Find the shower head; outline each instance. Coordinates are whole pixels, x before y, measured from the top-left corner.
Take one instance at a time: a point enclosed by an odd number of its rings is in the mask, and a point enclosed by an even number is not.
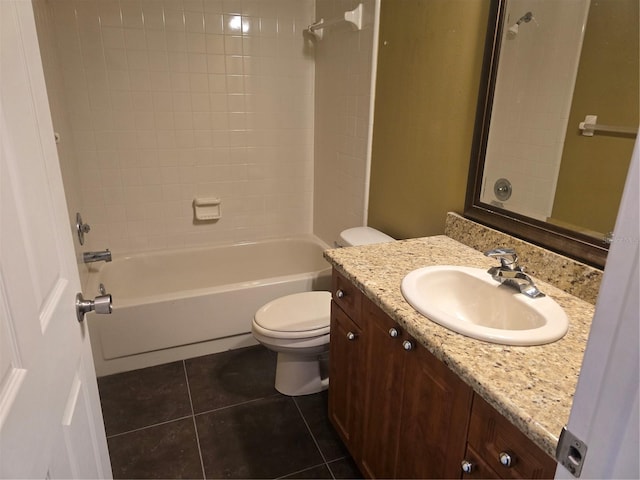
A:
[[[526,13],[515,23],[518,25],[524,22],[524,23],[528,23],[533,19],[533,15],[530,11]]]
[[[516,37],[519,31],[519,25],[522,23],[529,23],[533,18],[533,14],[529,11],[519,18],[517,22],[507,29],[507,37],[511,39]]]
[[[314,42],[317,40],[322,38],[322,30],[320,30],[314,31],[309,28],[307,28],[303,30],[303,37],[305,41]]]

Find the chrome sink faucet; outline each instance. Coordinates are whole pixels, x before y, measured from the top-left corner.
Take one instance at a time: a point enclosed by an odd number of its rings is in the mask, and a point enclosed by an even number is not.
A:
[[[112,260],[111,252],[107,249],[103,251],[91,251],[83,253],[83,259],[84,263],[89,263],[96,262],[100,261],[111,262]]]
[[[491,267],[487,272],[495,280],[501,283],[515,288],[525,295],[532,298],[544,297],[545,295],[536,287],[532,278],[526,274],[522,268],[518,264],[518,257],[514,249],[508,248],[498,248],[485,252],[486,256],[499,259],[501,264],[499,267]]]

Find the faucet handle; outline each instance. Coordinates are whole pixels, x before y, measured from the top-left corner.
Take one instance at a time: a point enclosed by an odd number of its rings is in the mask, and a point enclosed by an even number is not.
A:
[[[518,268],[518,258],[517,254],[515,250],[511,248],[498,248],[483,252],[486,256],[499,259],[502,267],[510,270],[514,270]]]

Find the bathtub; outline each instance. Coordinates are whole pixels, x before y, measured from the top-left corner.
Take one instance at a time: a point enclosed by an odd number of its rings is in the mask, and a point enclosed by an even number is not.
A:
[[[113,298],[113,311],[111,315],[87,314],[96,372],[100,376],[250,345],[256,343],[250,333],[254,313],[265,303],[283,295],[314,290],[330,290],[331,269],[321,253],[329,246],[312,236],[290,238],[212,247],[162,251],[124,256],[114,254],[112,262],[91,264],[84,295],[91,298],[98,295],[100,283]]]

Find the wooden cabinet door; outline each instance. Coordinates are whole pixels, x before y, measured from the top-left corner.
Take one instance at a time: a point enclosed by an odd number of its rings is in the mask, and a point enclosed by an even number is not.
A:
[[[386,314],[370,301],[364,297],[362,304],[363,327],[367,335],[366,372],[366,408],[362,442],[363,448],[361,466],[366,477],[375,478],[394,478],[402,399],[403,366],[405,353],[401,346],[402,338],[400,334],[394,337],[390,332],[392,328],[401,333],[395,323]]]
[[[400,430],[398,441],[398,456],[394,478],[461,478],[461,463],[465,453],[467,431],[472,399],[472,390],[442,362],[435,357],[425,348],[412,341],[413,348],[409,351],[403,351],[406,357],[403,389],[404,393]]]
[[[556,467],[556,461],[544,452],[489,404],[479,396],[475,395],[473,402],[468,438],[468,443],[487,464],[502,478],[527,478],[531,479],[542,478],[554,478]],[[507,466],[502,465],[499,458],[503,452],[508,454],[511,458],[511,464]]]
[[[332,302],[331,310],[329,392],[329,418],[337,432],[348,447],[353,458],[358,461],[360,457],[360,438],[362,419],[364,415],[363,383],[364,379],[364,340],[361,329],[350,319],[336,303]]]

